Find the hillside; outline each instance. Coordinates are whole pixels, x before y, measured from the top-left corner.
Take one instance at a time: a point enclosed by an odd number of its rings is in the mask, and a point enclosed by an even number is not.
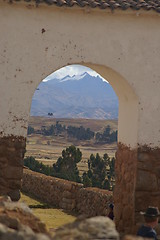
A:
[[[77,119],[71,118],[73,119],[65,118],[55,118],[47,116],[48,117],[30,116],[29,123],[29,125],[35,128],[36,129],[40,129],[42,125],[43,126],[50,126],[56,124],[56,120],[57,121],[61,124],[66,126],[71,125],[77,127],[82,126],[85,128],[89,128],[93,131],[97,132],[98,131],[103,131],[106,126],[107,128],[107,125],[110,125],[113,130],[117,130],[117,126],[118,122],[117,120],[109,120],[91,119],[87,119],[81,118]]]
[[[53,117],[60,118],[78,118],[101,119],[118,119],[118,100],[116,95],[114,91],[110,85],[102,80],[99,76],[94,77],[85,72],[81,75],[73,76],[67,76],[60,80],[58,79],[53,79],[49,81],[45,82],[41,82],[36,91],[33,97],[32,101],[31,112],[31,116],[46,116],[50,113],[53,113]]]
[[[61,156],[62,150],[71,145],[74,145],[80,149],[83,155],[80,163],[78,163],[78,167],[81,174],[88,169],[87,161],[91,154],[99,153],[101,157],[107,152],[110,157],[114,157],[117,147],[117,143],[109,144],[96,144],[93,140],[87,141],[81,141],[74,139],[68,139],[63,136],[43,136],[39,134],[32,134],[27,136],[27,141],[25,157],[29,156],[33,156],[37,160],[47,165],[51,165],[56,162],[59,157]],[[69,125],[78,127],[82,126],[85,128],[89,128],[95,132],[103,132],[107,125],[111,125],[110,126],[113,131],[117,130],[117,120],[106,120],[84,119],[61,119],[49,117],[30,117],[29,124],[31,126],[36,130],[41,129],[41,126],[46,126],[46,127],[54,125],[58,120],[60,124],[67,126]]]

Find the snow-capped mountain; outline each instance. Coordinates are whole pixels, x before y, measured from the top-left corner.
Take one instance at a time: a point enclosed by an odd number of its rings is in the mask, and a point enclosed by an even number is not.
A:
[[[118,118],[118,99],[114,91],[110,85],[97,75],[97,77],[92,76],[85,72],[83,74],[70,76],[68,75],[61,79],[53,79],[49,81],[45,82],[41,82],[36,91],[33,97],[32,102],[31,111],[31,115],[36,116],[48,116],[48,113],[53,113],[53,117],[62,118],[83,118],[106,119],[113,119]]]

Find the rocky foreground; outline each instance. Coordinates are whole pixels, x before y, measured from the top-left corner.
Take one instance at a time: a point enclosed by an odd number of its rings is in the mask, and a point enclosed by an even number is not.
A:
[[[116,231],[114,222],[109,219],[109,218],[101,216],[94,217],[86,219],[82,217],[75,221],[74,223],[68,224],[60,228],[55,231],[54,235],[51,236],[47,230],[45,224],[41,222],[38,218],[34,216],[30,208],[24,204],[17,202],[12,202],[9,197],[0,197],[0,240],[96,240],[100,239],[107,240],[105,239],[119,240],[120,238],[119,233]],[[125,236],[122,240],[134,240],[135,238],[131,236]],[[142,238],[137,238],[139,240]]]

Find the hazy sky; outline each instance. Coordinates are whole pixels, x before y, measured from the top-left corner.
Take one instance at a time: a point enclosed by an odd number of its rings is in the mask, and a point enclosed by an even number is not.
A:
[[[67,75],[73,76],[74,75],[80,75],[84,73],[85,72],[89,73],[90,75],[95,76],[99,75],[98,73],[94,71],[87,67],[85,67],[81,65],[71,65],[64,67],[56,71],[50,75],[46,78],[45,77],[44,81],[52,80],[50,79],[56,78],[61,79]],[[100,77],[102,78],[101,75]]]

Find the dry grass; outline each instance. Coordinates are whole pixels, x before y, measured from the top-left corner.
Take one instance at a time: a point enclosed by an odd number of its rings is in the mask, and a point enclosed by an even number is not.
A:
[[[40,127],[43,126],[49,126],[56,123],[56,121],[59,121],[60,124],[68,126],[69,125],[78,127],[82,125],[85,128],[90,128],[91,130],[96,132],[102,130],[108,125],[110,125],[113,130],[117,130],[117,120],[105,120],[87,119],[66,119],[60,118],[44,117],[36,117],[31,116],[29,120],[29,124],[36,129],[42,128]]]
[[[73,214],[65,212],[61,209],[57,209],[52,207],[47,206],[49,207],[47,209],[46,204],[44,209],[44,203],[43,203],[36,199],[23,193],[21,193],[21,197],[20,202],[24,202],[25,204],[29,206],[32,205],[33,208],[32,209],[33,213],[43,222],[45,223],[48,230],[52,232],[55,229],[65,224],[70,223],[76,220],[76,216]]]
[[[47,165],[51,165],[57,161],[58,157],[60,157],[63,149],[71,145],[74,145],[80,149],[82,153],[82,159],[80,163],[78,163],[78,166],[81,176],[84,171],[87,171],[88,168],[87,161],[92,153],[94,154],[99,153],[102,157],[106,152],[110,157],[114,157],[117,146],[117,143],[111,144],[95,144],[94,141],[78,141],[74,139],[69,140],[62,136],[46,136],[32,134],[32,135],[28,136],[27,139],[26,153],[25,156],[33,156],[37,160]],[[68,126],[68,125],[77,126],[77,127],[81,125],[86,128],[90,127],[89,128],[94,131],[103,131],[107,125],[110,125],[113,130],[117,129],[117,120],[110,120],[76,119],[59,119],[39,117],[31,117],[29,124],[36,129],[41,129],[41,126],[49,126],[54,125],[58,120],[60,124]]]

